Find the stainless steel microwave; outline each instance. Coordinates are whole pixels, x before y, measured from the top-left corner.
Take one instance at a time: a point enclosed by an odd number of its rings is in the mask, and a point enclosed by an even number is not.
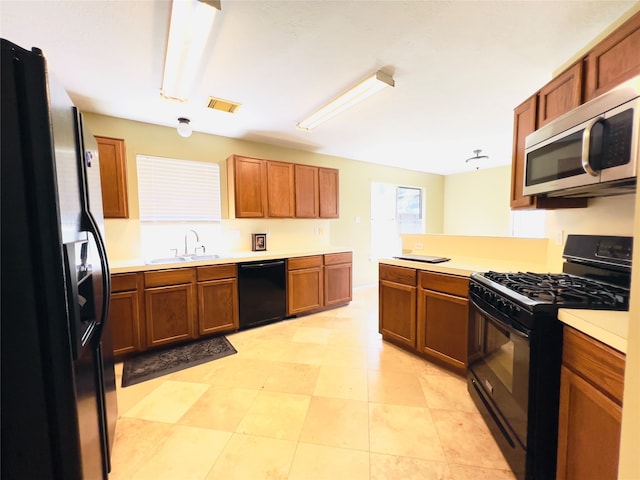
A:
[[[524,195],[536,194],[557,197],[589,197],[635,193],[638,157],[640,153],[640,75],[563,115],[526,137],[525,144],[525,161],[523,191]]]

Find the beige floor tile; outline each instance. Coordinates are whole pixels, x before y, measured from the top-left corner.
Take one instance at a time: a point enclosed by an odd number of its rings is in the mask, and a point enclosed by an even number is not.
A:
[[[331,397],[349,399],[366,401],[368,396],[367,373],[366,369],[356,369],[339,367],[323,366],[320,371],[314,392],[315,396]]]
[[[325,357],[327,348],[326,345],[302,343],[296,343],[292,342],[284,351],[280,361],[286,362],[307,364],[312,365],[322,365]]]
[[[478,411],[467,391],[467,383],[465,377],[436,375],[420,375],[419,380],[425,396],[429,408],[447,410],[454,410],[472,412]]]
[[[230,438],[232,433],[184,426],[173,426],[168,436],[159,444],[151,455],[132,476],[130,480],[202,480],[207,475]]]
[[[326,348],[326,354],[322,364],[325,366],[331,366],[362,369],[367,369],[367,353],[366,348],[358,347],[335,346],[331,345]]]
[[[434,424],[427,408],[383,404],[369,403],[370,452],[402,456],[442,462],[447,461]]]
[[[431,409],[431,414],[437,429],[449,463],[481,467],[500,470],[510,470],[508,465],[480,414],[476,412],[463,412]]]
[[[335,315],[333,309],[332,311],[308,315],[305,315],[291,320],[291,322],[295,321],[296,327],[304,327],[327,328],[334,328],[335,324]]]
[[[123,416],[161,422],[174,423],[200,398],[209,387],[207,384],[203,384],[173,381],[165,381],[151,393],[138,403],[126,412]]]
[[[110,475],[110,479],[120,478],[129,479],[137,468],[150,457],[156,445],[168,435],[172,426],[166,423],[154,422],[131,418],[121,417],[117,422],[111,459],[112,471]]]
[[[419,373],[424,373],[428,371],[430,367],[429,363],[421,358],[387,342],[383,342],[378,349],[368,349],[368,368],[374,370],[380,370]]]
[[[239,434],[234,434],[205,480],[259,480],[263,479],[274,480],[287,480],[297,443],[292,441]]]
[[[368,397],[370,402],[423,407],[427,406],[425,396],[416,373],[406,373],[394,371],[387,371],[371,370],[368,374]]]
[[[453,474],[453,480],[516,480],[515,476],[511,471],[505,470],[485,469],[477,467],[473,467],[462,465],[450,464],[450,468]]]
[[[179,424],[225,431],[234,432],[242,419],[246,414],[258,394],[258,390],[238,388],[211,386],[179,420]]]
[[[368,403],[363,401],[313,396],[310,404],[300,437],[301,442],[369,451]]]
[[[288,440],[298,440],[306,416],[311,396],[274,392],[261,391],[256,397],[253,403],[238,426],[235,432]]]
[[[369,454],[362,451],[299,443],[292,464],[288,480],[336,480],[340,479],[357,480],[369,480]]]
[[[293,393],[307,395],[311,395],[315,388],[320,369],[320,366],[297,363],[281,362],[276,362],[264,384],[264,390],[287,393]]]
[[[120,379],[118,380],[116,386],[118,410],[118,415],[121,416],[140,402],[165,382],[166,378],[162,377],[142,382],[137,384],[122,388]]]
[[[326,345],[333,329],[327,328],[304,326],[299,326],[291,340],[296,343],[310,343]]]
[[[283,352],[289,344],[289,342],[285,340],[266,338],[258,338],[253,341],[251,348],[242,349],[238,353],[239,358],[245,358],[262,360],[277,361],[281,359]]]
[[[274,366],[274,362],[268,360],[264,360],[249,358],[243,358],[238,356],[231,361],[223,365],[221,368],[211,372],[205,377],[205,381],[211,385],[229,387],[256,389],[262,388],[266,380],[270,374]]]
[[[370,459],[371,469],[370,480],[455,480],[447,463],[430,461],[421,459],[371,453]]]

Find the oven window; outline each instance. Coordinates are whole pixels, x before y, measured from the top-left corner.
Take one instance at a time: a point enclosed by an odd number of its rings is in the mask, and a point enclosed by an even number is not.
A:
[[[490,323],[489,322],[486,334],[484,355],[486,363],[510,393],[513,393],[514,355],[514,344],[510,338]]]

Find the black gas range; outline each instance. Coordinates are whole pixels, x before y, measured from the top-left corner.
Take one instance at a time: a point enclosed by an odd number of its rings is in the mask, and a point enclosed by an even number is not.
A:
[[[472,274],[469,289],[470,311],[470,349],[468,389],[518,479],[532,480],[555,478],[557,441],[558,406],[563,327],[557,316],[558,308],[617,310],[628,310],[633,238],[628,237],[569,235],[563,252],[564,264],[562,273],[515,272],[511,273],[489,272]]]

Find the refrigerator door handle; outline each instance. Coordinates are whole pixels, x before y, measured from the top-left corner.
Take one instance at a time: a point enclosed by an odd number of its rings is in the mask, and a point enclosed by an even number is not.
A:
[[[103,331],[108,317],[110,300],[111,288],[110,273],[107,259],[106,248],[95,219],[91,213],[87,211],[84,215],[85,230],[93,236],[96,244],[101,265],[102,273],[102,314],[100,319],[97,323],[101,326],[101,331]]]

